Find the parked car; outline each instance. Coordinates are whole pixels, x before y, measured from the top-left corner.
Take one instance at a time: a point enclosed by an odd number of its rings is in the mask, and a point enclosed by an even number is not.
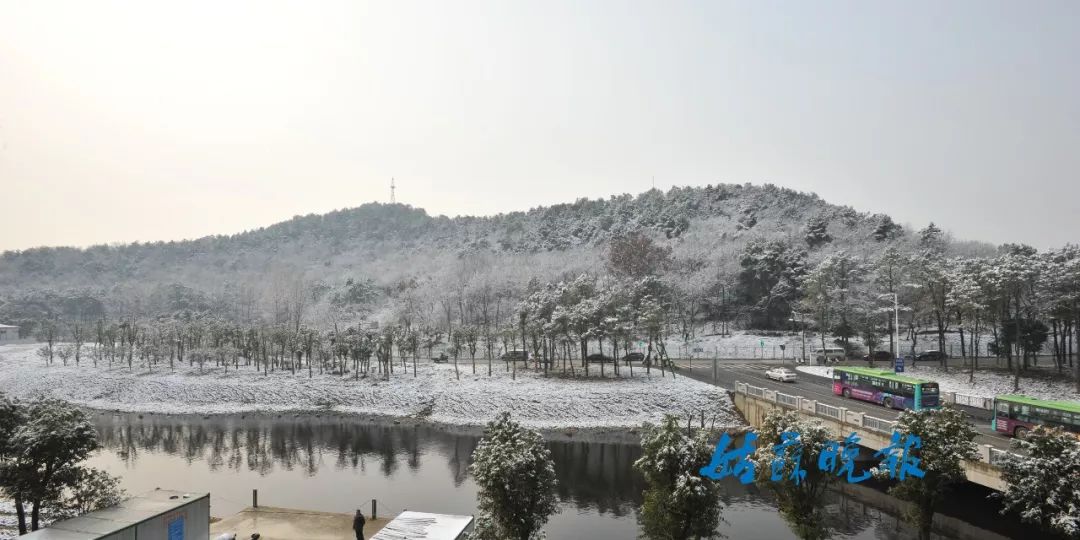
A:
[[[645,354],[638,352],[632,352],[625,355],[622,360],[626,363],[635,362],[643,362],[645,358]]]
[[[448,357],[446,353],[444,352],[439,355],[439,356],[432,359],[434,363],[445,363],[448,361]]]
[[[794,371],[787,368],[780,367],[778,368],[774,368],[766,371],[765,374],[767,378],[783,382],[796,382],[796,374]]]
[[[504,353],[500,356],[500,360],[509,361],[528,361],[528,352],[523,350],[511,350]]]
[[[812,356],[817,364],[824,364],[827,362],[835,363],[846,358],[846,352],[843,348],[838,347],[834,348],[814,349],[812,352]]]
[[[586,356],[586,360],[589,362],[594,362],[607,363],[614,362],[614,358],[598,353],[594,353]]]
[[[871,354],[864,355],[862,360],[869,362],[873,361],[878,362],[893,362],[893,357],[890,351],[883,351],[879,350]]]
[[[917,355],[915,359],[917,361],[939,361],[948,357],[945,353],[935,350],[925,351]]]

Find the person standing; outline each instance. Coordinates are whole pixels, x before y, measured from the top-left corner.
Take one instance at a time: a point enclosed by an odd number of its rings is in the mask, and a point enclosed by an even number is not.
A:
[[[361,510],[357,509],[353,522],[353,527],[357,540],[364,540],[364,528],[366,521],[363,515]]]

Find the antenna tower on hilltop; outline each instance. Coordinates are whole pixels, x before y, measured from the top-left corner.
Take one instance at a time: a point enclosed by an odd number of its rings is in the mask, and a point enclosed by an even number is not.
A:
[[[396,187],[395,185],[394,178],[392,178],[390,189],[391,189],[391,194],[390,203],[392,204],[396,203],[395,192]]]

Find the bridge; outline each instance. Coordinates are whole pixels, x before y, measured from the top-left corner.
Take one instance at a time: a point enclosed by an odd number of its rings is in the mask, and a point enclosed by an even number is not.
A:
[[[734,395],[735,405],[750,425],[756,428],[761,426],[767,414],[775,410],[794,411],[805,417],[816,419],[840,440],[854,432],[860,437],[860,444],[875,451],[888,446],[896,422],[872,416],[862,411],[857,411],[801,396],[784,393],[765,387],[759,387],[736,381]],[[1006,489],[1001,474],[1000,462],[1010,453],[988,444],[978,444],[979,460],[964,460],[963,465],[968,481],[999,491]]]

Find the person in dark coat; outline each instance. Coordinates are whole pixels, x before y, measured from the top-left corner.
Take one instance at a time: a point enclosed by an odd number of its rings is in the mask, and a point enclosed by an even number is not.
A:
[[[353,528],[355,532],[357,540],[364,540],[364,526],[366,522],[361,510],[357,510],[353,522]]]

